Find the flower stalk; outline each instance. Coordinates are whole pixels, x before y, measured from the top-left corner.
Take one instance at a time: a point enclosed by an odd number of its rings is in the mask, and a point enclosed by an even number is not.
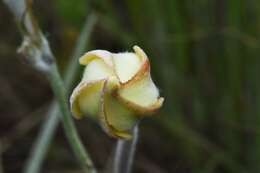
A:
[[[113,166],[113,173],[132,173],[133,161],[135,155],[136,147],[138,141],[139,133],[139,128],[137,124],[133,130],[133,137],[131,140],[119,139],[118,139],[115,152]]]
[[[69,108],[67,102],[67,96],[65,88],[62,80],[57,68],[56,64],[52,64],[50,73],[48,76],[51,86],[56,97],[60,107],[60,111],[62,112],[62,120],[65,132],[69,141],[70,145],[71,145],[73,150],[81,164],[86,173],[87,172],[95,173],[96,171],[92,162],[89,156],[85,150],[83,145],[78,135],[70,113]]]

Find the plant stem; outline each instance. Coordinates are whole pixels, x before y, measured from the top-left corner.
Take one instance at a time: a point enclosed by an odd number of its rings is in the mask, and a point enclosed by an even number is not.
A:
[[[90,35],[91,35],[95,25],[96,25],[98,18],[96,14],[94,13],[90,14],[89,14],[87,18],[79,36],[76,42],[76,45],[73,52],[71,56],[71,60],[68,64],[68,67],[65,72],[65,76],[64,81],[66,89],[69,90],[72,88],[75,80],[75,78],[78,74],[80,70],[79,66],[78,57],[82,56],[82,54],[86,51],[86,47],[90,46],[89,45]]]
[[[49,74],[47,76],[60,107],[60,111],[62,112],[62,120],[65,133],[72,148],[82,166],[85,171],[86,172],[95,173],[96,171],[93,164],[80,139],[78,135],[69,110],[67,96],[63,81],[62,80],[57,68],[56,63],[53,63],[50,68],[51,70]]]
[[[51,105],[51,107],[48,113],[48,114],[47,118],[42,127],[39,134],[37,139],[32,150],[31,151],[30,156],[25,166],[24,173],[35,173],[39,172],[41,165],[42,162],[47,152],[48,148],[49,145],[54,134],[54,132],[58,124],[59,120],[58,111],[59,110],[54,108],[58,106],[56,102],[55,104]]]
[[[138,133],[139,131],[138,126],[137,124],[133,130],[133,139],[129,140],[119,139],[117,142],[117,144],[114,159],[113,169],[113,173],[131,173],[132,170],[133,160],[135,154],[137,141],[138,141]]]
[[[49,109],[47,117],[42,127],[35,143],[32,150],[29,158],[24,169],[24,173],[38,173],[40,170],[43,161],[45,157],[50,144],[53,138],[55,130],[57,127],[59,120],[59,116],[61,113],[59,110],[59,106],[57,102],[53,102]],[[68,66],[65,72],[65,76],[64,81],[66,90],[70,90],[74,82],[75,77],[78,73],[80,68],[79,67],[77,56],[78,58],[84,51],[89,42],[92,31],[97,21],[97,18],[95,14],[90,14],[87,18],[82,30],[79,36],[73,53],[71,57],[71,61],[68,64]]]

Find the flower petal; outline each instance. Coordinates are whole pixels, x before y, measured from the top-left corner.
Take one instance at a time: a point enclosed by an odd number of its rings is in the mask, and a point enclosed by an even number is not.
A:
[[[137,123],[138,119],[128,108],[123,105],[113,96],[113,92],[115,91],[117,87],[112,86],[108,80],[106,84],[104,85],[104,89],[101,101],[101,107],[99,115],[103,129],[110,135],[114,137],[117,137],[126,139],[130,139],[132,136],[131,132],[133,127]]]
[[[125,85],[121,86],[122,87],[118,89],[117,95],[119,99],[129,107],[140,113],[148,113],[153,112],[160,108],[164,100],[163,98],[159,97],[159,92],[152,80],[148,71],[146,71],[144,76],[138,77]]]
[[[140,71],[142,67],[144,62],[148,59],[146,55],[143,50],[139,47],[138,46],[134,46],[133,48],[135,52],[133,53],[129,52],[121,53],[114,53],[112,54],[114,66],[116,74],[119,79],[121,83],[125,83],[129,81]]]
[[[119,53],[113,54],[113,58],[115,67],[115,71],[117,75],[121,82],[122,83],[124,83],[131,79],[138,71],[140,68],[142,63],[136,54],[134,53],[124,52],[126,53]]]
[[[108,78],[109,76],[114,75],[113,69],[108,66],[103,60],[99,59],[95,59],[91,61],[90,61],[86,67],[84,72],[82,81],[94,81]]]
[[[74,89],[70,99],[71,107],[72,112],[75,118],[81,118],[83,114],[88,114],[92,116],[94,116],[97,114],[99,106],[101,94],[105,80],[103,79],[104,80],[93,81],[89,82],[85,81],[82,82]]]
[[[140,60],[144,62],[147,58],[148,59],[147,55],[146,54],[140,47],[135,45],[133,48],[135,53],[140,59]]]
[[[81,57],[80,58],[79,60],[80,64],[85,65],[86,65],[90,62],[95,59],[100,59],[104,61],[108,66],[113,67],[112,55],[109,51],[103,50],[92,50],[94,51],[90,51],[86,53]]]

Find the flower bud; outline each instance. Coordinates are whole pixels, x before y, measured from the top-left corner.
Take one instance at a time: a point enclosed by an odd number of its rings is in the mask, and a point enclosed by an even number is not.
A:
[[[153,113],[161,107],[164,100],[165,99],[159,96],[159,92],[152,80],[150,74],[150,66],[148,58],[141,48],[134,46],[134,53],[113,53],[103,50],[95,50],[87,52],[79,60],[81,64],[86,66],[84,72],[81,82],[78,85],[73,92],[70,99],[72,113],[76,118],[80,118],[84,115],[88,115],[98,120],[103,128],[110,136],[129,139],[132,135],[131,133],[133,128],[143,116]]]

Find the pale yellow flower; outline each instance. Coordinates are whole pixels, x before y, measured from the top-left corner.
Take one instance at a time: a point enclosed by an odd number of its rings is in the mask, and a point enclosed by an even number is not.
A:
[[[159,96],[159,92],[152,80],[150,74],[150,67],[148,58],[142,49],[137,46],[134,46],[134,53],[113,53],[103,50],[95,50],[87,52],[79,60],[81,64],[86,66],[82,80],[74,90],[70,98],[72,114],[77,118],[80,118],[84,115],[88,115],[97,118],[105,131],[111,136],[123,138],[131,138],[131,131],[138,121],[145,115],[152,113],[160,108],[164,100],[163,98]]]

